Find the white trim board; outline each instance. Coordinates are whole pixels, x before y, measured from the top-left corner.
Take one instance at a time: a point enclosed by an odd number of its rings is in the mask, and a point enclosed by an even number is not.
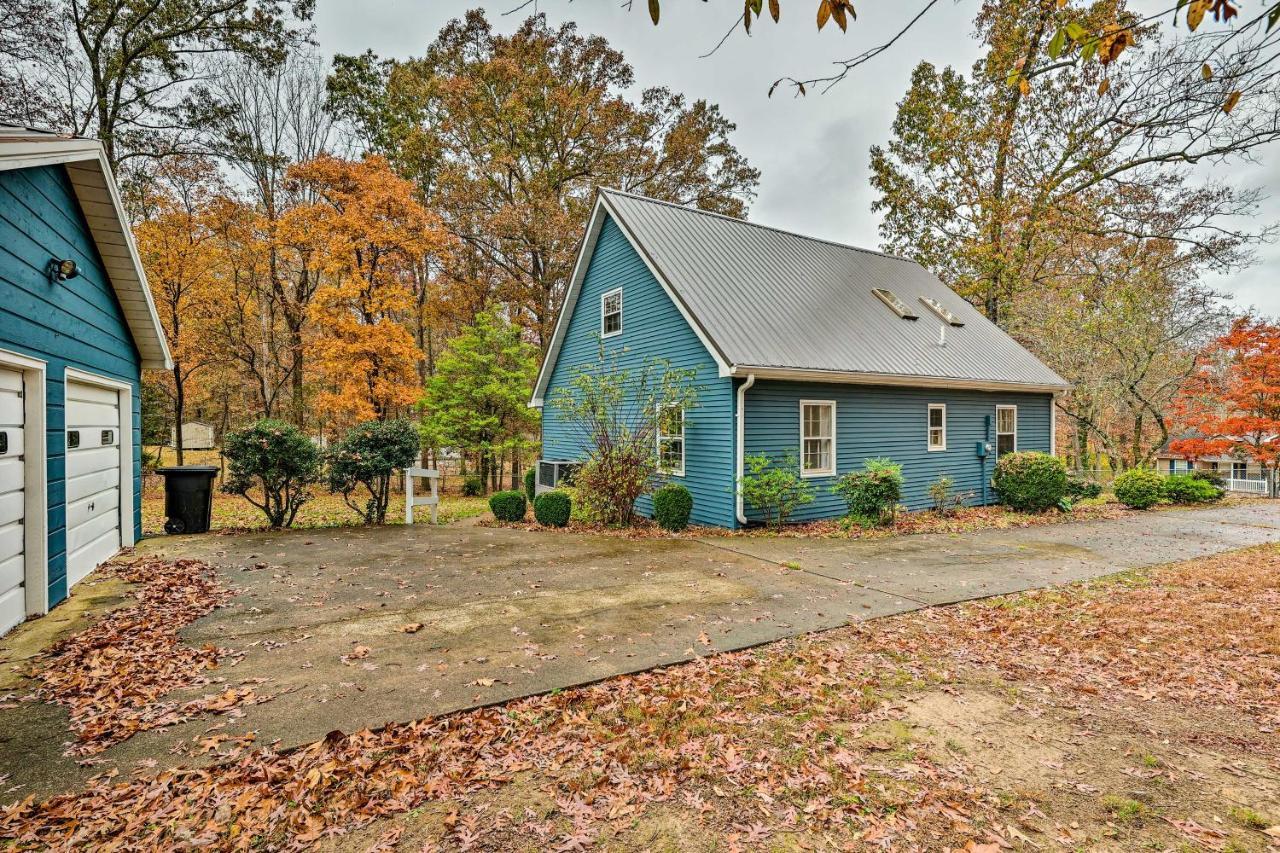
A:
[[[41,615],[48,612],[48,518],[46,362],[6,350],[0,350],[0,364],[23,372],[24,426],[24,591],[27,616]]]

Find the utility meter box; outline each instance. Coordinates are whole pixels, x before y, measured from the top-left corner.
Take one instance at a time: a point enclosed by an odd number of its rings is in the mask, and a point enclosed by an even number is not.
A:
[[[991,446],[988,442],[980,441],[976,445],[976,454],[978,458],[984,459],[990,454]]]

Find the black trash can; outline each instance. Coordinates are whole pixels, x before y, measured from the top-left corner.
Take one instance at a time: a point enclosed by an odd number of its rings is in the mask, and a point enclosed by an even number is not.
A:
[[[205,533],[210,529],[213,481],[219,471],[218,466],[190,465],[159,468],[156,472],[165,477],[165,532],[171,534],[194,533]]]

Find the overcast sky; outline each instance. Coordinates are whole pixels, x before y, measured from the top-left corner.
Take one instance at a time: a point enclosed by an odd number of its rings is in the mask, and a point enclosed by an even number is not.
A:
[[[829,92],[796,99],[780,87],[771,100],[766,94],[773,80],[788,75],[812,77],[830,67],[829,63],[885,41],[922,6],[925,0],[863,4],[863,14],[844,36],[833,26],[818,34],[812,16],[813,0],[787,0],[781,24],[761,21],[750,38],[738,31],[712,56],[700,59],[729,27],[737,2],[663,0],[661,27],[650,25],[644,0],[629,12],[616,0],[541,0],[536,6],[554,23],[574,19],[582,32],[603,34],[634,67],[637,88],[659,85],[719,104],[725,115],[739,127],[732,141],[763,174],[750,219],[816,236],[873,248],[879,245],[868,166],[870,146],[887,141],[896,103],[905,92],[913,66],[922,60],[968,68],[979,54],[970,24],[979,0],[947,0],[939,4],[893,49],[855,72]],[[504,16],[519,0],[491,3],[478,0],[319,0],[316,18],[318,45],[324,54],[373,51],[383,57],[420,56],[444,23],[477,5],[485,8],[497,28],[511,31],[534,7]],[[1280,268],[1280,246],[1267,246],[1261,251],[1259,265],[1214,285],[1233,294],[1238,306],[1280,316],[1280,289],[1272,272]],[[1265,222],[1280,221],[1280,158],[1267,151],[1257,164],[1235,172],[1234,179],[1248,185],[1263,186],[1271,197],[1263,210]]]

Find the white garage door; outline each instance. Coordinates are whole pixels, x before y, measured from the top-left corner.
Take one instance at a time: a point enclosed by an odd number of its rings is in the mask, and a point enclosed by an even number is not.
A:
[[[67,574],[68,589],[121,548],[121,470],[119,393],[113,390],[68,380],[66,387],[66,500]]]
[[[0,367],[0,635],[24,620],[26,615],[24,537],[25,492],[23,376],[21,372]]]

